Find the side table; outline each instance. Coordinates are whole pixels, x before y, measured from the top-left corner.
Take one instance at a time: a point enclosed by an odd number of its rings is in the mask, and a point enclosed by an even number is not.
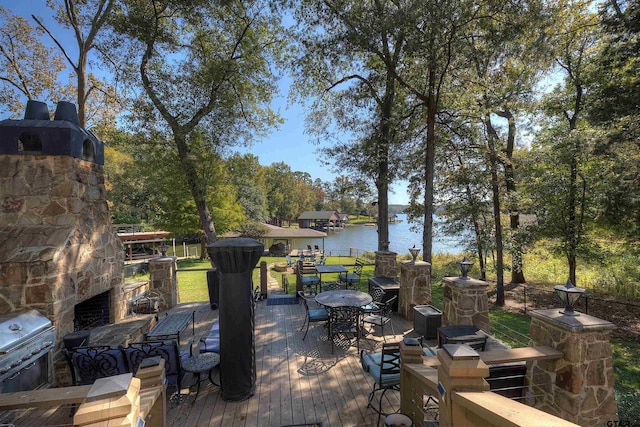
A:
[[[186,372],[193,373],[197,378],[197,390],[194,402],[197,398],[200,388],[200,382],[205,381],[208,378],[202,379],[200,374],[207,372],[209,381],[213,384],[219,386],[219,384],[214,381],[212,376],[212,372],[215,367],[219,365],[220,361],[220,357],[219,353],[209,352],[197,354],[189,358],[182,363],[182,369]]]

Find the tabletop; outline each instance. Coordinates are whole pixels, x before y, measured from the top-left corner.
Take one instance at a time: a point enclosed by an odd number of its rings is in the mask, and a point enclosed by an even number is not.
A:
[[[195,312],[191,313],[170,314],[160,319],[151,331],[146,334],[148,337],[152,337],[176,335],[179,337],[180,332],[185,329],[188,324],[193,321]]]
[[[360,307],[368,305],[372,302],[372,297],[367,293],[354,290],[334,290],[322,292],[316,295],[315,300],[320,304],[327,307],[336,307],[345,306]]]
[[[220,356],[218,353],[210,352],[203,353],[197,354],[185,360],[182,364],[182,369],[188,372],[195,373],[205,372],[210,370],[217,366],[220,362]]]
[[[344,273],[348,271],[343,265],[316,265],[315,267],[317,272],[320,274],[327,273]]]

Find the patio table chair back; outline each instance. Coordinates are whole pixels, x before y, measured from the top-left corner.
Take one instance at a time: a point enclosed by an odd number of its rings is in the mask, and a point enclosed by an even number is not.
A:
[[[384,326],[390,323],[392,332],[394,336],[396,335],[393,326],[391,316],[391,309],[397,297],[397,295],[390,299],[385,302],[377,302],[378,309],[370,312],[364,316],[362,320],[363,324],[369,324],[375,326],[379,326],[381,329],[381,333],[385,342],[386,342],[386,337],[384,333]]]
[[[375,382],[373,389],[370,393],[368,399],[368,406],[378,413],[378,426],[379,424],[381,415],[388,415],[383,411],[382,406],[384,395],[388,390],[400,390],[400,362],[400,342],[383,343],[382,350],[376,353],[361,351],[360,358],[363,369],[372,376]],[[377,392],[380,392],[377,408],[373,404],[373,400]]]
[[[360,282],[364,265],[363,261],[356,259],[352,272],[342,273],[339,274],[339,281],[346,283],[347,287],[352,286]]]
[[[334,351],[334,337],[341,335],[342,336],[348,339],[355,338],[358,350],[359,350],[360,328],[360,307],[344,306],[330,308],[329,313],[329,327],[328,336],[332,346],[332,355]]]

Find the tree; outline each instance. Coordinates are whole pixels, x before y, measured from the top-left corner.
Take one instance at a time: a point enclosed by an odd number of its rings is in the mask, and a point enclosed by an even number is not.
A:
[[[128,0],[123,2],[112,23],[115,32],[124,38],[121,47],[138,67],[138,81],[146,98],[139,98],[134,105],[137,124],[143,128],[160,130],[171,137],[167,139],[172,145],[208,243],[214,243],[217,238],[214,216],[208,201],[206,181],[199,173],[197,153],[194,149],[194,135],[203,135],[210,146],[220,147],[263,134],[277,119],[267,106],[275,91],[275,83],[269,59],[277,60],[281,50],[276,19],[263,2],[243,3],[239,1],[216,3],[203,0],[163,1],[148,2],[140,0]]]
[[[311,130],[330,139],[333,131],[355,135],[351,142],[322,150],[325,156],[334,159],[336,170],[353,172],[359,179],[372,179],[377,189],[378,229],[378,250],[387,252],[389,245],[388,216],[388,197],[389,185],[395,177],[397,158],[393,147],[398,145],[400,131],[395,111],[399,94],[393,68],[398,67],[403,56],[405,24],[403,20],[405,7],[391,2],[363,2],[348,0],[304,1],[295,12],[299,23],[298,40],[303,51],[295,66],[299,78],[296,85],[300,93],[317,97],[313,105],[314,114],[310,116]],[[353,209],[356,207],[341,204],[340,209]],[[336,130],[328,125],[332,117]]]
[[[636,0],[622,1],[610,0],[601,4],[601,15],[599,47],[595,55],[593,67],[588,70],[589,90],[590,95],[586,99],[585,114],[591,124],[601,129],[604,137],[598,143],[596,148],[599,160],[606,164],[599,177],[599,186],[604,187],[600,192],[599,203],[602,207],[600,218],[601,223],[615,230],[631,242],[637,242],[640,231],[640,183],[637,178],[640,174],[640,163],[637,158],[638,146],[637,142],[640,137],[640,112],[637,107],[640,97],[640,34],[640,2]]]
[[[243,156],[236,154],[227,159],[226,163],[238,193],[238,201],[243,207],[246,215],[249,220],[260,222],[265,222],[270,218],[266,207],[266,195],[265,168],[261,166],[257,157],[251,154],[246,154]]]
[[[593,131],[584,119],[584,111],[588,85],[587,72],[597,37],[597,16],[589,11],[590,1],[566,1],[557,4],[554,40],[556,62],[564,77],[564,82],[545,98],[545,107],[552,121],[540,142],[550,145],[543,163],[544,179],[538,179],[539,185],[533,194],[546,197],[538,204],[541,228],[548,236],[560,236],[560,249],[567,259],[570,280],[576,285],[576,268],[579,255],[584,254],[589,246],[587,228],[594,219],[589,209],[593,186],[588,171],[593,153]],[[551,189],[546,187],[551,183],[556,185]]]
[[[413,150],[420,158],[410,163],[411,169],[407,175],[412,184],[411,199],[410,220],[422,214],[423,230],[423,260],[431,262],[432,250],[434,204],[434,176],[436,160],[436,130],[437,118],[442,108],[441,101],[449,86],[448,78],[453,69],[464,66],[465,58],[460,36],[464,31],[478,20],[489,19],[491,15],[485,12],[485,7],[493,2],[449,0],[439,1],[430,0],[411,2],[405,6],[402,22],[412,31],[407,33],[406,40],[407,45],[406,58],[401,68],[393,68],[396,79],[421,105],[425,124],[423,136],[420,149]]]
[[[45,31],[56,45],[73,71],[76,77],[75,89],[78,120],[81,127],[86,127],[88,117],[95,114],[97,109],[103,114],[110,114],[111,121],[115,120],[115,94],[113,89],[104,84],[102,80],[90,73],[88,68],[91,51],[95,49],[99,34],[103,29],[114,7],[115,0],[65,0],[62,5],[53,0],[48,0],[47,5],[54,10],[56,21],[65,28],[73,33],[78,48],[78,57],[74,60],[68,50],[43,23],[41,19],[32,14],[32,19]],[[92,111],[88,111],[88,106],[90,99],[100,97],[103,104]],[[96,121],[105,120],[98,117]]]
[[[54,49],[47,48],[37,39],[45,33],[42,29],[31,26],[28,21],[12,14],[0,6],[0,60],[2,65],[0,73],[0,104],[17,118],[24,114],[26,99],[48,102],[50,108],[61,96],[63,89],[57,79],[58,75],[64,68],[63,61]]]

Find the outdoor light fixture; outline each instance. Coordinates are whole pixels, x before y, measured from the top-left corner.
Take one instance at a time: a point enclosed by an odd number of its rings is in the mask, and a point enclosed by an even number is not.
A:
[[[554,287],[556,293],[564,305],[564,310],[561,310],[560,313],[569,316],[578,316],[580,313],[575,312],[573,308],[585,290],[581,288],[574,286],[569,279],[564,286],[558,285]]]
[[[466,278],[473,265],[473,262],[467,260],[466,256],[465,256],[462,261],[458,262],[461,272],[461,276],[462,278]]]
[[[159,246],[160,252],[161,250],[162,257],[166,257],[167,255],[168,245],[164,242]]]
[[[415,263],[417,259],[417,257],[420,251],[420,248],[416,248],[415,244],[412,248],[409,248],[409,251],[412,257],[412,262]]]

